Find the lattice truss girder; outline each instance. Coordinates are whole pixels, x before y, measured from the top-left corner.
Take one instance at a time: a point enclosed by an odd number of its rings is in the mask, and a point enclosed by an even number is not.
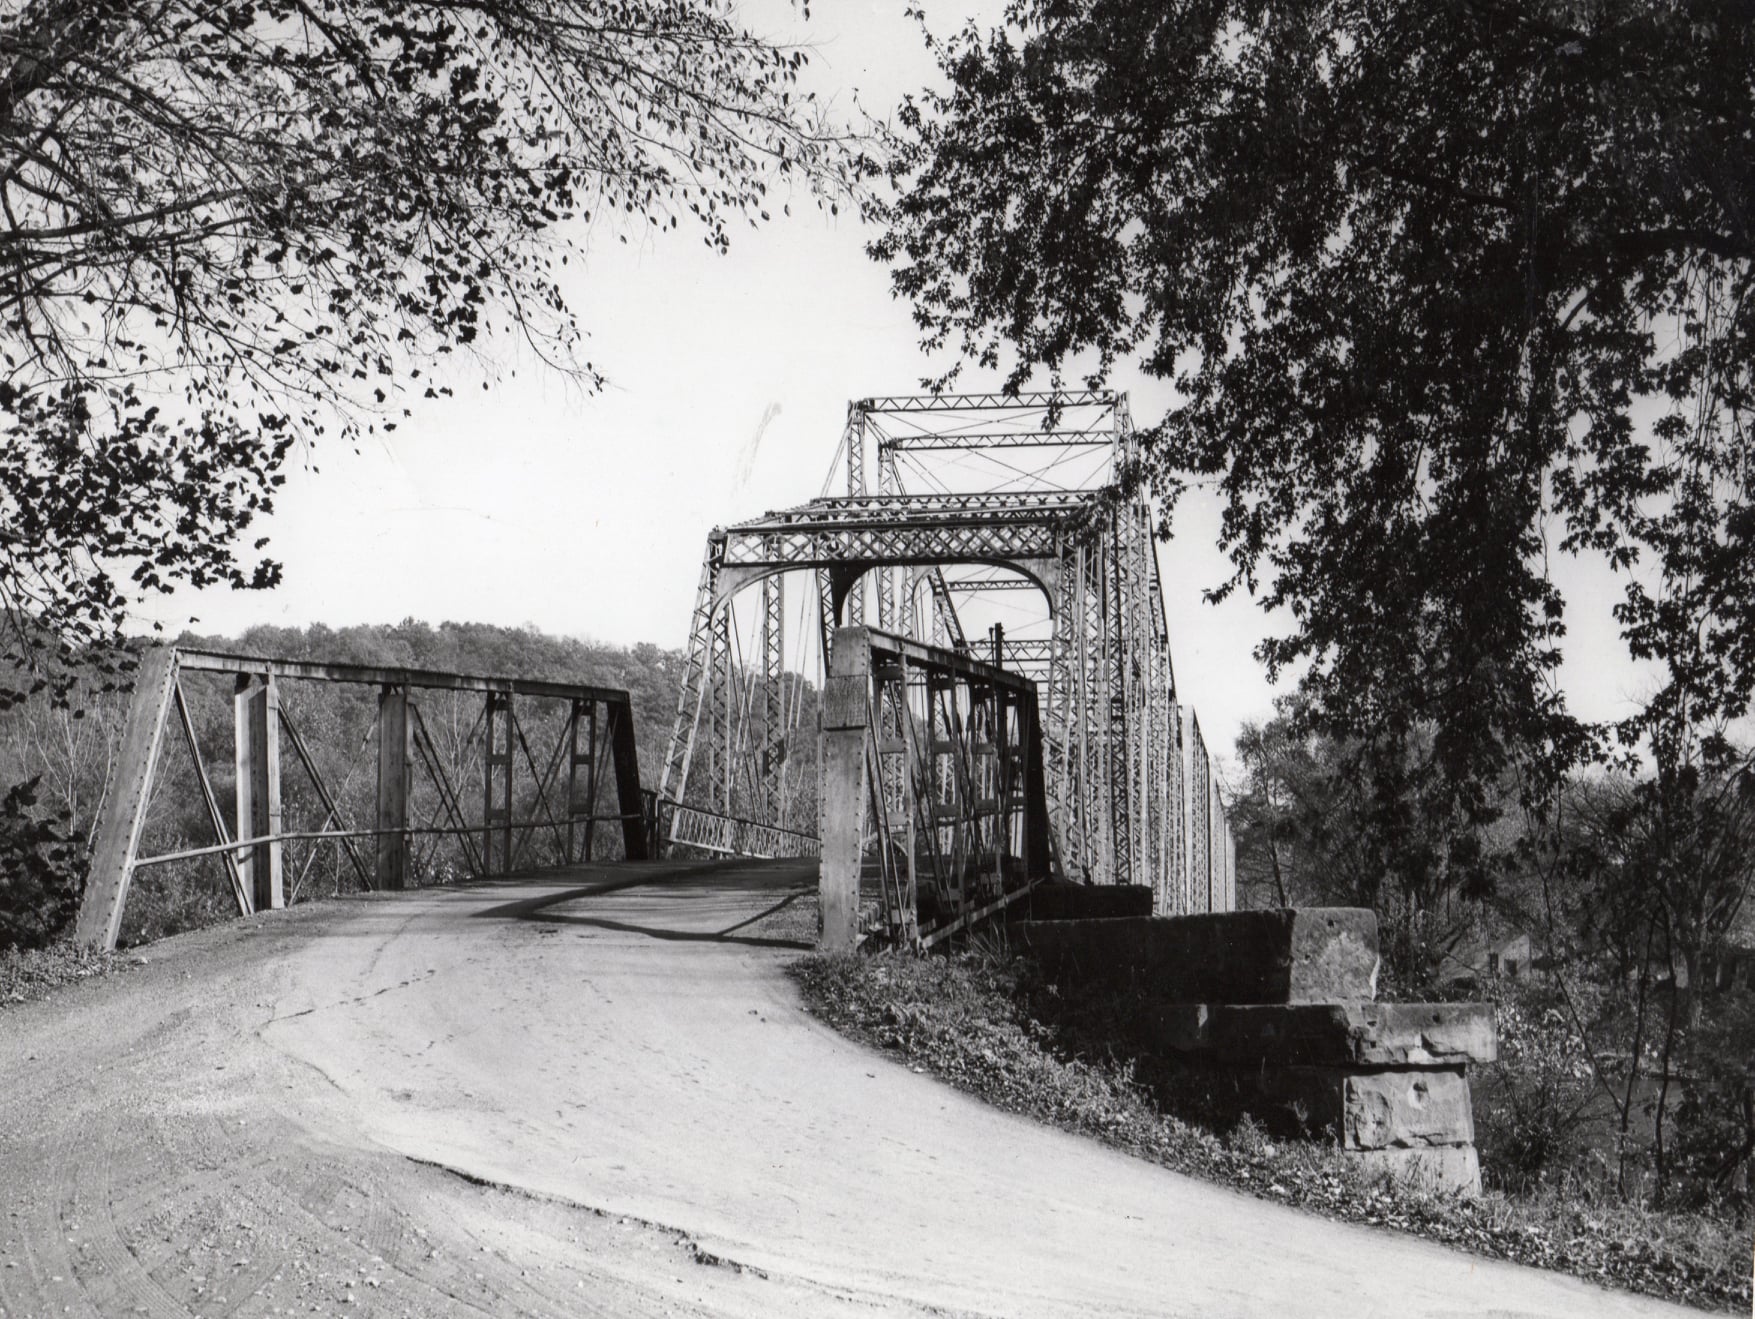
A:
[[[1109,451],[1111,476],[1136,460],[1125,400],[1108,394],[867,399],[851,406],[844,436],[847,491],[715,531],[709,536],[660,795],[674,805],[672,837],[720,850],[808,851],[815,827],[789,815],[783,778],[771,771],[786,749],[774,736],[775,708],[765,706],[762,738],[740,738],[734,726],[749,715],[750,675],[737,673],[727,631],[731,600],[747,589],[761,587],[763,630],[755,679],[770,704],[783,683],[777,584],[787,572],[815,586],[825,660],[837,626],[861,623],[871,597],[881,626],[907,632],[921,617],[924,637],[991,659],[1039,682],[1043,695],[1043,749],[1056,867],[1074,880],[1151,883],[1159,911],[1204,910],[1215,854],[1209,765],[1186,763],[1148,507],[1108,482],[1095,489],[906,490],[898,453],[1070,447]],[[1038,592],[1051,619],[1049,637],[994,635],[986,645],[965,635],[958,604],[987,591],[1021,587]],[[1024,430],[1012,418],[1033,410],[1047,417],[1036,429]],[[918,585],[931,588],[924,616],[913,609]],[[1048,409],[1086,410],[1058,424]],[[930,429],[945,416],[956,422],[949,434]],[[980,575],[946,578],[949,567]]]

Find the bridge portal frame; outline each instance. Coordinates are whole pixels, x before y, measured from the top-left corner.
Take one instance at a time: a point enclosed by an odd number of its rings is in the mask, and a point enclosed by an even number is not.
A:
[[[898,626],[907,573],[934,584],[934,633],[962,637],[954,593],[982,590],[986,583],[946,582],[945,566],[979,565],[1007,572],[998,589],[1027,585],[1043,594],[1052,637],[1010,642],[1011,652],[1045,680],[1045,755],[1052,830],[1063,874],[1093,883],[1150,883],[1158,911],[1183,911],[1194,887],[1185,880],[1189,854],[1175,687],[1149,511],[1140,493],[1115,482],[1098,489],[915,493],[901,491],[895,455],[914,449],[1036,448],[1047,445],[1109,448],[1115,473],[1131,470],[1138,458],[1125,396],[1095,392],[868,399],[851,404],[844,436],[848,492],[723,528],[709,534],[659,794],[672,815],[671,841],[721,851],[749,849],[765,855],[805,855],[816,839],[780,815],[777,802],[756,783],[734,788],[735,765],[719,755],[718,731],[732,719],[732,695],[720,659],[731,600],[744,590],[795,570],[815,573],[820,599],[820,626],[825,657],[837,627],[864,622],[868,579],[875,576],[879,626]],[[933,434],[932,414],[1007,415],[1046,410],[1044,426],[1032,431],[963,425],[959,434]],[[1103,424],[1061,429],[1054,419],[1070,408],[1100,415]],[[706,791],[692,781],[700,745],[712,747]],[[873,446],[879,494],[868,494],[866,455]],[[780,680],[777,655],[761,676],[771,689]],[[920,429],[905,434],[893,423],[899,416]]]

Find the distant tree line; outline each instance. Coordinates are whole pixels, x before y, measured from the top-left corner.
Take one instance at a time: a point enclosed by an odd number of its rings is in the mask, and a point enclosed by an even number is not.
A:
[[[0,801],[0,946],[43,944],[66,931],[78,907],[91,839],[120,740],[128,699],[103,673],[74,672],[64,701],[46,688],[0,713],[0,783],[11,787]],[[643,786],[657,787],[674,717],[682,656],[648,643],[624,648],[546,634],[531,628],[407,621],[396,625],[251,629],[236,638],[183,635],[180,644],[242,654],[597,685],[629,691]],[[374,823],[376,690],[365,686],[290,681],[282,684],[282,702],[352,828]],[[122,940],[137,942],[225,918],[235,911],[221,862],[208,856],[140,870],[128,905]],[[180,729],[167,727],[141,854],[157,855],[210,845],[212,831]],[[479,693],[416,692],[425,731],[459,797],[478,819],[483,780]],[[236,837],[233,691],[224,676],[189,672],[183,678],[202,759],[227,823]],[[286,843],[286,885],[293,901],[358,888],[358,875],[339,844],[327,841]],[[327,813],[284,736],[281,752],[285,828],[317,829]],[[565,724],[564,703],[531,698],[519,700],[518,718],[540,773]],[[468,851],[455,837],[415,839],[416,882],[442,882],[466,873]],[[437,790],[417,770],[410,823],[445,825]],[[520,855],[526,867],[557,861],[559,841],[546,828],[532,832]],[[545,819],[520,750],[515,814]],[[619,831],[599,825],[596,855],[619,849]],[[613,811],[614,789],[606,782],[599,808]],[[815,748],[801,745],[794,753],[808,764]],[[552,786],[547,810],[559,810]]]

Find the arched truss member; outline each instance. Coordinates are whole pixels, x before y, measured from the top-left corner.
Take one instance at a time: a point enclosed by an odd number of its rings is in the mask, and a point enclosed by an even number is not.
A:
[[[1223,847],[1189,847],[1190,795],[1216,800],[1209,776],[1190,784],[1148,506],[1125,481],[1138,459],[1125,396],[1106,392],[867,399],[851,404],[843,439],[847,492],[722,528],[709,534],[659,794],[670,817],[669,840],[715,851],[760,855],[811,855],[817,850],[818,822],[779,789],[773,766],[786,758],[773,716],[755,718],[783,685],[778,602],[782,576],[802,573],[814,586],[823,654],[838,627],[875,617],[878,628],[991,659],[1041,682],[1047,814],[1057,867],[1066,878],[1090,882],[1150,884],[1159,911],[1210,910],[1206,894],[1230,892],[1229,877],[1189,876],[1191,856],[1210,869]],[[1038,598],[1043,635],[1012,636],[995,627],[985,642],[964,632],[966,603],[1022,589]],[[759,587],[764,599],[760,668],[734,663],[732,600]],[[921,582],[931,585],[929,610],[916,608]]]

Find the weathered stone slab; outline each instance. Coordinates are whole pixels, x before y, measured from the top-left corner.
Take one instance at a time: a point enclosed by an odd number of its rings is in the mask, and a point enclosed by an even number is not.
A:
[[[1398,1181],[1428,1188],[1456,1191],[1477,1196],[1482,1187],[1477,1149],[1471,1144],[1457,1145],[1351,1151],[1349,1156],[1366,1170],[1382,1173]]]
[[[1215,1062],[1246,1066],[1264,1062],[1278,1066],[1311,1065],[1372,1067],[1453,1065],[1491,1061],[1496,1057],[1496,1034],[1489,1004],[1385,1004],[1357,1001],[1341,1003],[1284,1005],[1172,1004],[1152,1011],[1148,1027],[1159,1046],[1177,1052],[1210,1054]]]
[[[1060,921],[1151,917],[1154,892],[1148,885],[1090,885],[1063,883],[1038,885],[1021,905],[1026,909],[1020,914],[1023,919],[1038,921]]]
[[[1323,1003],[1374,998],[1379,963],[1376,915],[1368,909],[1319,908],[1232,912],[1178,917],[1123,918],[1097,921],[1027,921],[1018,926],[1021,940],[1039,959],[1046,975],[1057,982],[1098,984],[1139,991],[1168,1002],[1243,1004]]]
[[[1470,1090],[1462,1067],[1449,1068],[1415,1068],[1368,1072],[1296,1067],[1264,1072],[1257,1083],[1260,1095],[1270,1106],[1262,1119],[1272,1128],[1299,1124],[1312,1133],[1331,1132],[1343,1149],[1361,1150],[1471,1143],[1474,1136]]]
[[[1462,1068],[1347,1074],[1344,1079],[1343,1145],[1348,1148],[1363,1149],[1472,1143],[1474,1136],[1470,1088]]]
[[[1143,1026],[1147,1039],[1160,1050],[1182,1054],[1209,1054],[1212,1050],[1212,1020],[1216,1011],[1223,1011],[1222,1007],[1197,1003],[1167,1003],[1154,1005],[1145,1010]]]

